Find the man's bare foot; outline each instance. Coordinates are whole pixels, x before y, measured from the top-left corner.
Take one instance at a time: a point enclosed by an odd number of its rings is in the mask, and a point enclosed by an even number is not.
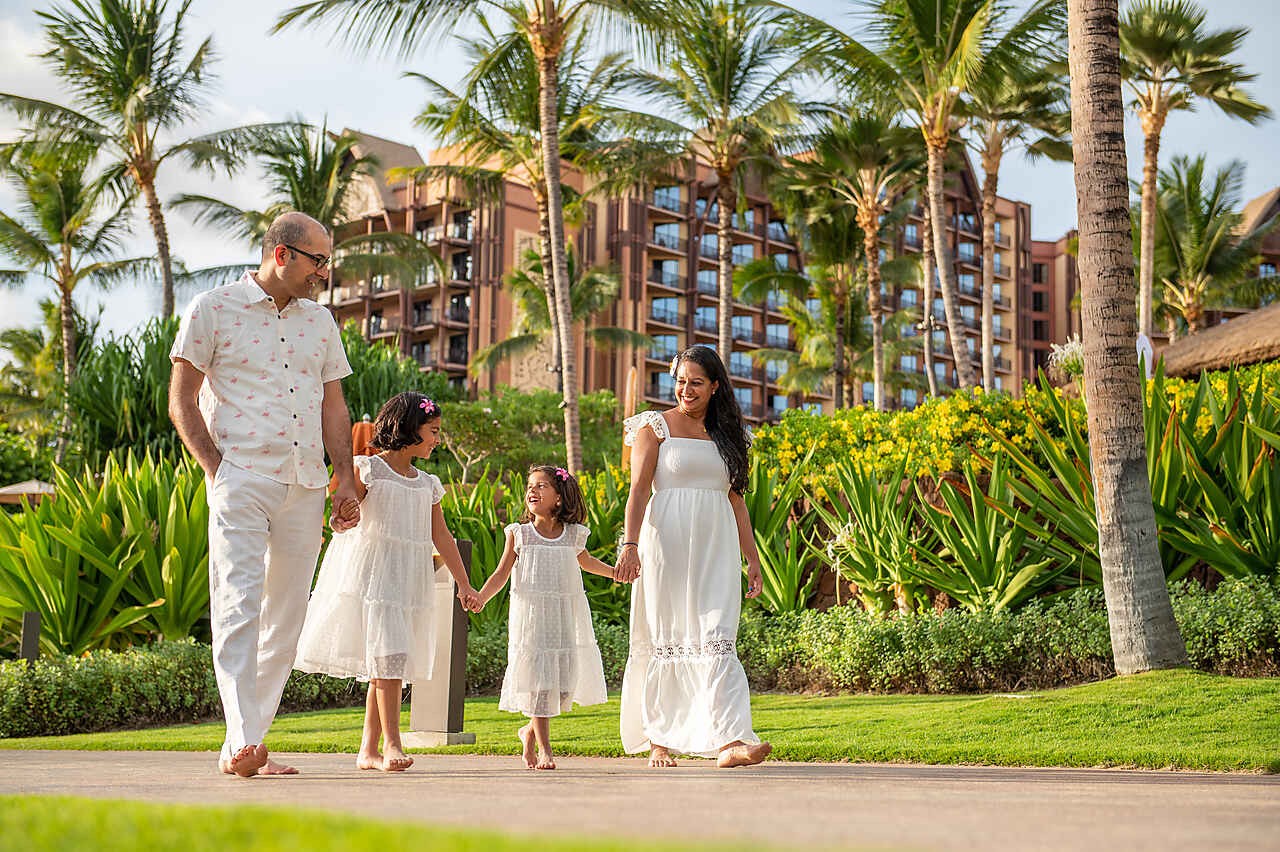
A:
[[[717,764],[719,768],[756,765],[763,761],[772,751],[772,745],[767,742],[752,744],[736,743],[726,747],[720,751],[717,760]]]
[[[537,762],[534,768],[538,770],[552,770],[556,769],[556,764],[553,755],[549,750],[545,751],[539,749]]]
[[[652,768],[668,768],[678,766],[675,760],[670,754],[669,750],[665,746],[652,745],[648,765]]]
[[[398,748],[387,747],[382,761],[382,770],[389,772],[397,772],[406,770],[413,765],[413,759],[405,755],[403,751]]]
[[[263,776],[292,775],[296,775],[300,772],[295,768],[269,759],[266,763],[260,770],[258,774]]]
[[[383,758],[382,754],[375,752],[371,754],[362,753],[358,754],[356,764],[358,770],[381,770]]]
[[[518,736],[522,744],[522,756],[528,769],[533,769],[538,768],[537,753],[533,729],[531,723],[525,725],[517,731]]]
[[[230,773],[246,778],[251,777],[259,772],[268,762],[268,750],[264,744],[244,746],[227,762],[224,771],[229,769]]]

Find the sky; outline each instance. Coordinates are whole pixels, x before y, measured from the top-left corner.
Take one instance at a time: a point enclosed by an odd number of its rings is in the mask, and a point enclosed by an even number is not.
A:
[[[271,36],[269,30],[280,13],[291,4],[266,0],[194,0],[188,16],[188,42],[193,46],[207,35],[213,35],[215,77],[208,103],[187,135],[299,115],[314,123],[326,121],[331,129],[349,127],[416,146],[424,154],[433,144],[412,122],[426,102],[422,85],[401,75],[416,70],[452,86],[466,73],[462,53],[445,41],[406,61],[363,58],[331,43],[326,32],[298,29]],[[1165,127],[1160,162],[1164,166],[1173,155],[1205,153],[1212,169],[1238,158],[1247,165],[1243,197],[1248,200],[1280,184],[1279,126],[1274,119],[1254,127],[1208,109],[1173,114]],[[37,11],[51,4],[0,0],[0,91],[66,103],[70,101],[44,62],[34,55],[42,49],[43,34]],[[1075,225],[1075,196],[1071,165],[1040,161],[1033,164],[1016,152],[1005,160],[1000,177],[1001,195],[1032,204],[1032,234],[1037,239],[1056,239]],[[1245,25],[1253,29],[1237,60],[1258,77],[1251,89],[1256,98],[1280,112],[1280,52],[1274,49],[1274,36],[1280,29],[1280,4],[1274,0],[1201,0],[1212,28]],[[261,208],[264,184],[253,167],[233,179],[189,173],[176,163],[163,167],[157,182],[162,200],[185,192],[211,195],[240,206]],[[250,259],[253,252],[207,229],[197,228],[179,212],[169,212],[167,219],[173,253],[191,268],[239,263]],[[77,296],[78,304],[92,313],[102,306],[102,329],[122,334],[159,309],[158,288],[134,286],[103,293],[88,291]],[[0,328],[37,323],[39,299],[47,296],[48,283],[30,283],[18,289],[0,290]],[[856,31],[860,26],[857,0],[793,0],[792,6]],[[154,241],[140,205],[128,251],[135,255],[154,255]],[[1126,127],[1131,176],[1140,176],[1142,136],[1131,116]],[[0,140],[13,139],[19,127],[12,117],[0,113]],[[8,187],[0,187],[0,211],[13,212],[15,196]]]

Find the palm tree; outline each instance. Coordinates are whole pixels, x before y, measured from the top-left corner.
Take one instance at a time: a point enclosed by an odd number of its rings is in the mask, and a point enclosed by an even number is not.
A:
[[[273,201],[263,210],[243,209],[209,196],[184,194],[170,201],[171,206],[189,212],[196,223],[213,227],[247,243],[258,245],[272,222],[283,213],[291,210],[306,213],[333,231],[349,220],[348,206],[360,180],[373,175],[378,164],[375,157],[357,155],[358,138],[351,133],[331,134],[324,125],[317,129],[302,122],[294,122],[245,146],[248,153],[261,162]],[[416,280],[424,267],[439,266],[439,257],[412,235],[388,232],[355,235],[334,245],[333,273],[335,281],[345,276],[366,279],[374,275],[390,276],[406,287]],[[243,266],[206,269],[189,275],[195,280],[210,280]]]
[[[1254,123],[1270,116],[1270,110],[1253,99],[1242,86],[1257,77],[1230,61],[1249,31],[1247,26],[1208,32],[1204,27],[1206,12],[1192,0],[1136,0],[1128,6],[1119,24],[1124,78],[1134,96],[1130,105],[1140,119],[1144,136],[1139,269],[1139,332],[1150,337],[1153,329],[1153,299],[1158,163],[1162,130],[1170,111],[1194,109],[1200,99],[1209,102],[1230,116]]]
[[[72,422],[66,392],[74,377],[78,359],[77,316],[72,297],[78,286],[86,282],[104,287],[136,276],[153,268],[150,258],[117,259],[123,237],[127,231],[127,213],[133,197],[107,176],[91,173],[95,151],[81,146],[11,143],[0,147],[0,171],[18,193],[20,209],[16,214],[0,212],[0,252],[18,265],[0,272],[0,280],[18,284],[34,273],[51,284],[58,298],[61,342],[62,425],[57,459],[61,462]]]
[[[1062,161],[1070,160],[1072,150],[1064,138],[1069,131],[1069,112],[1066,80],[1049,67],[1058,57],[1051,55],[1041,58],[1038,64],[1017,68],[989,64],[972,87],[969,100],[963,105],[969,129],[968,143],[979,157],[983,169],[982,198],[982,316],[981,326],[982,384],[985,391],[994,390],[994,338],[993,329],[995,270],[995,231],[999,173],[1004,156],[1020,147],[1032,158],[1043,156]]]
[[[1117,0],[1069,0],[1069,53],[1077,199],[1084,354],[1084,381],[1092,472],[1096,498],[1100,559],[1116,671],[1123,674],[1186,664],[1186,653],[1173,613],[1158,548],[1144,437],[1142,388],[1134,340],[1136,333],[1135,296],[1128,200]]]
[[[920,130],[928,155],[927,187],[936,264],[959,386],[964,389],[975,384],[970,352],[959,311],[956,275],[946,234],[946,208],[943,195],[945,163],[953,136],[962,123],[959,105],[987,66],[1018,68],[1032,57],[1050,51],[1061,22],[1061,0],[1037,0],[1023,15],[1001,32],[1009,11],[999,0],[858,0],[871,19],[865,43],[816,18],[796,14],[793,18],[794,37],[805,49],[832,58],[828,74],[838,83],[875,99],[895,96]]]
[[[493,369],[502,362],[537,349],[551,329],[550,307],[541,252],[531,249],[526,252],[520,267],[506,278],[506,285],[514,301],[518,318],[514,323],[508,338],[476,351],[468,367],[473,375]],[[616,301],[619,290],[619,276],[599,268],[579,270],[574,252],[571,245],[567,254],[571,283],[571,323],[584,322]],[[586,336],[599,347],[606,348],[651,346],[654,342],[650,336],[625,328],[608,326],[594,326],[586,329]]]
[[[880,266],[880,241],[883,220],[894,200],[910,188],[920,164],[913,158],[911,140],[915,133],[896,122],[896,109],[885,104],[871,104],[836,111],[811,141],[811,149],[801,156],[787,159],[786,168],[792,176],[787,182],[785,191],[809,195],[815,187],[830,194],[836,202],[852,205],[856,213],[856,224],[863,237],[862,257],[865,264],[868,307],[872,335],[874,408],[884,410],[884,374],[882,284]]]
[[[634,89],[652,102],[663,118],[651,117],[649,121],[668,135],[686,140],[688,154],[708,163],[717,176],[710,207],[717,211],[718,303],[718,350],[726,359],[732,350],[733,276],[732,243],[733,217],[744,194],[744,182],[750,168],[766,166],[809,110],[791,89],[806,67],[795,58],[780,26],[780,12],[756,0],[679,0],[667,6],[668,25],[659,67],[630,74]]]
[[[1275,217],[1245,233],[1240,232],[1241,216],[1237,213],[1244,177],[1244,164],[1235,160],[1223,167],[1206,183],[1204,154],[1193,158],[1175,157],[1168,170],[1161,170],[1157,199],[1155,247],[1156,269],[1164,285],[1164,306],[1178,315],[1192,335],[1204,328],[1206,310],[1231,305],[1254,307],[1280,290],[1280,283],[1274,279],[1250,278],[1262,242],[1279,221]]]
[[[571,315],[563,197],[561,185],[561,147],[559,135],[559,75],[563,49],[577,28],[619,29],[626,23],[657,25],[661,5],[650,0],[537,0],[499,5],[490,0],[313,0],[287,10],[276,23],[276,31],[292,25],[333,25],[337,37],[366,52],[395,52],[404,58],[421,50],[432,38],[448,34],[476,18],[484,7],[495,5],[511,19],[514,40],[522,40],[532,52],[538,71],[539,121],[539,147],[547,193],[551,252],[553,319],[561,353],[567,459],[570,471],[582,470],[578,374],[571,322],[560,320]]]
[[[0,368],[0,420],[19,431],[35,446],[51,446],[57,437],[64,396],[62,356],[61,309],[59,301],[44,299],[40,301],[41,324],[30,328],[16,327],[0,331],[0,349],[4,354],[4,363]],[[78,309],[74,317],[77,363],[90,351],[97,333],[98,320],[86,318]]]
[[[144,198],[156,245],[162,283],[162,316],[174,313],[174,272],[164,212],[155,186],[159,168],[170,159],[184,158],[190,165],[213,172],[221,166],[228,174],[237,166],[243,144],[272,130],[269,126],[243,127],[188,139],[166,147],[160,138],[174,132],[198,116],[209,79],[207,67],[213,56],[211,39],[207,38],[185,59],[184,23],[191,0],[184,0],[170,19],[167,0],[69,0],[68,4],[40,14],[50,48],[42,55],[69,89],[81,110],[11,94],[0,94],[0,102],[32,125],[27,134],[35,138],[79,143],[98,149],[113,161],[115,170],[128,175]]]

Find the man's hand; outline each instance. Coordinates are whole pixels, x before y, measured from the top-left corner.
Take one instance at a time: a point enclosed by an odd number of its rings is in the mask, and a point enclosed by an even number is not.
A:
[[[340,487],[333,493],[330,525],[335,533],[341,533],[353,528],[360,522],[360,503],[353,489],[349,487]]]

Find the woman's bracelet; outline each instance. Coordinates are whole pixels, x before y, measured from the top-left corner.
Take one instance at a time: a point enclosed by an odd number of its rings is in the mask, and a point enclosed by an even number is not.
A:
[[[627,546],[633,546],[638,547],[638,542],[632,541],[623,541],[618,543],[619,550]]]

